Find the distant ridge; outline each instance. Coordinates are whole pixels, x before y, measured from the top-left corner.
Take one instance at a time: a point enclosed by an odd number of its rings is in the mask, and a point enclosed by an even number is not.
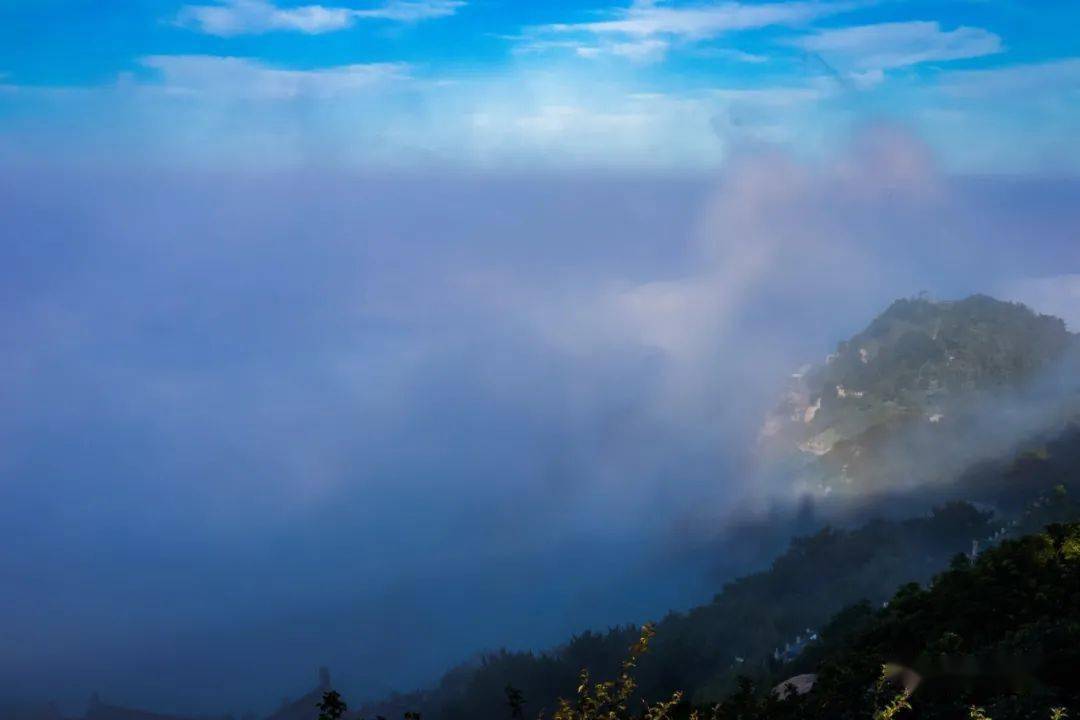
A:
[[[234,720],[232,715],[208,716],[188,716],[167,714],[106,703],[95,693],[91,698],[84,716],[81,720]],[[331,678],[329,670],[325,667],[319,667],[316,686],[311,690],[296,699],[284,699],[278,709],[266,717],[266,720],[317,720],[319,713],[317,706],[326,691],[331,690]],[[11,720],[64,720],[54,705],[45,705],[24,709],[20,714],[11,716]],[[5,714],[0,711],[0,720],[9,720]],[[245,716],[244,720],[249,720],[250,716]]]

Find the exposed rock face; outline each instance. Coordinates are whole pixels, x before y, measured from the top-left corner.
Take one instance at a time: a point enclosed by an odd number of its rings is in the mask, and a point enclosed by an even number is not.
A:
[[[1060,319],[1035,313],[1023,305],[998,301],[983,295],[952,302],[937,302],[924,299],[898,300],[859,334],[844,342],[817,367],[803,367],[792,375],[785,398],[766,421],[761,434],[762,457],[768,465],[796,478],[795,493],[820,495],[835,492],[860,492],[883,488],[895,482],[928,479],[916,477],[920,433],[940,448],[948,434],[968,430],[980,403],[1017,391],[1057,363],[1078,344]],[[896,447],[901,436],[906,447]]]
[[[817,680],[817,675],[813,673],[807,673],[794,676],[775,686],[771,692],[776,698],[782,700],[795,696],[804,695],[810,692]]]

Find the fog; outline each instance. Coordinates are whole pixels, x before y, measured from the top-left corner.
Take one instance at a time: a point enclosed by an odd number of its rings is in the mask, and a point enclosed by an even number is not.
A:
[[[789,371],[817,360],[900,296],[960,297],[978,291],[1067,313],[1080,269],[1080,182],[1070,178],[972,178],[945,175],[921,140],[899,127],[869,126],[833,157],[810,162],[767,147],[746,147],[717,176],[418,173],[374,176],[316,169],[255,174],[137,170],[8,169],[0,178],[0,213],[5,219],[0,294],[0,521],[7,541],[0,546],[0,695],[54,699],[76,714],[94,690],[111,702],[182,713],[265,711],[311,687],[317,665],[328,664],[345,696],[360,698],[434,682],[441,671],[487,647],[549,647],[575,631],[646,619],[709,599],[729,568],[710,552],[711,540],[745,508],[764,508],[785,489],[763,484],[752,471],[754,438]]]

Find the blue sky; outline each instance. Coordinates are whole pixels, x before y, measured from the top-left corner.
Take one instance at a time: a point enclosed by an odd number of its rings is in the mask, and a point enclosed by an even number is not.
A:
[[[743,145],[774,144],[811,156],[829,152],[861,124],[884,121],[906,125],[930,143],[948,168],[963,172],[1072,173],[1080,166],[1080,153],[1072,139],[1080,126],[1080,50],[1075,35],[1080,8],[1073,2],[828,0],[761,3],[582,0],[536,3],[489,0],[402,0],[301,4],[284,0],[233,0],[97,2],[68,0],[5,1],[0,8],[0,152],[12,160],[217,166],[343,165],[350,167],[636,167],[670,170],[713,168]]]

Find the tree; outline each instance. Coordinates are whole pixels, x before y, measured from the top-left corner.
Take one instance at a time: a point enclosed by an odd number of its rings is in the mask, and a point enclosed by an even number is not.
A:
[[[341,720],[348,707],[337,691],[329,690],[323,694],[322,701],[315,706],[320,710],[319,720]]]
[[[507,684],[505,690],[511,718],[524,718],[524,707],[525,703],[522,692],[510,684]]]

